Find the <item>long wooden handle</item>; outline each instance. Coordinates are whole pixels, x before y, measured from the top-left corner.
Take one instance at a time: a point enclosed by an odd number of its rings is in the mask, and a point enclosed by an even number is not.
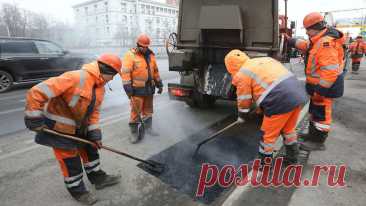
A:
[[[48,128],[43,128],[43,131],[48,133],[63,137],[69,139],[84,143],[91,145],[95,147],[96,147],[96,144],[94,142],[77,137],[65,134],[62,134],[53,130],[47,129]],[[143,163],[148,164],[155,167],[157,165],[155,165],[150,162],[144,160],[137,157],[132,156],[126,153],[117,150],[107,146],[101,145],[100,148],[110,151],[117,154],[122,155],[135,160]]]
[[[212,135],[203,141],[198,144],[198,148],[199,147],[203,144],[204,144],[209,141],[210,141],[225,131],[239,123],[240,122],[236,121],[234,122],[222,129]]]

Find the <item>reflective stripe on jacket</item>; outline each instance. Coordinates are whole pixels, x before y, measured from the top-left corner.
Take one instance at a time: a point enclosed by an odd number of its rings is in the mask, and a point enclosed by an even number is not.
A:
[[[313,37],[308,41],[298,39],[296,42],[296,47],[301,50],[306,52],[306,56],[305,60],[306,66],[305,70],[307,87],[307,90],[310,96],[315,92],[328,97],[336,97],[343,95],[342,81],[336,79],[343,78],[342,73],[343,75],[344,63],[344,51],[343,47],[344,41],[343,34],[338,30],[327,28],[322,31],[317,35]],[[340,85],[333,85],[336,83]]]
[[[96,99],[95,106],[86,123],[87,129],[89,131],[94,131],[98,130],[97,134],[101,134],[99,125],[100,107],[104,97],[104,80],[101,78],[98,65],[95,61],[94,63],[84,65],[81,70],[67,72],[57,77],[51,78],[38,84],[29,90],[27,94],[25,115],[29,117],[37,117],[44,116],[46,119],[46,124],[50,129],[67,134],[75,135],[77,130],[81,128],[81,123],[91,102],[93,87],[95,87]],[[100,139],[101,135],[92,137],[95,139]]]
[[[154,53],[150,50],[148,50],[146,55],[139,52],[135,49],[130,49],[125,55],[123,59],[123,63],[121,75],[122,79],[123,85],[131,84],[134,91],[134,95],[152,95],[154,92],[155,86],[161,85],[161,81],[156,61]]]
[[[268,57],[264,57],[262,58],[249,59],[234,76],[232,83],[237,87],[237,98],[238,110],[241,112],[249,112],[249,109],[253,101],[263,110],[265,115],[269,116],[272,115],[285,113],[306,102],[306,95],[303,87],[293,74],[286,69],[280,62]]]

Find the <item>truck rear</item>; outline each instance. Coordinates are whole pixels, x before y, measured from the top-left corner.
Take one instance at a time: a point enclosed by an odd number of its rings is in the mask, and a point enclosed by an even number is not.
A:
[[[167,48],[169,59],[169,70],[179,72],[181,81],[177,84],[168,84],[171,99],[185,101],[189,106],[207,107],[212,106],[217,99],[236,100],[235,89],[231,83],[231,76],[226,70],[224,63],[224,57],[231,49],[239,49],[247,52],[249,56],[254,57],[266,56],[275,57],[281,56],[283,43],[280,36],[280,31],[278,9],[278,0],[224,0],[180,0],[180,6],[178,28],[177,33],[171,34],[167,42]]]

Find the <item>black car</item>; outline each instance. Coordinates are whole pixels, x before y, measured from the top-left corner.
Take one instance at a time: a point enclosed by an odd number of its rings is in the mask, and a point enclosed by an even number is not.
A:
[[[9,90],[12,86],[16,84],[38,82],[44,79],[62,74],[67,71],[80,69],[83,64],[91,61],[96,58],[90,55],[70,53],[55,43],[50,41],[38,39],[16,38],[6,38],[0,37],[0,93]]]

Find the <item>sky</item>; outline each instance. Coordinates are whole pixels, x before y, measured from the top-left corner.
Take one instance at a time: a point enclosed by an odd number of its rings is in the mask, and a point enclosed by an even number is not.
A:
[[[0,4],[3,3],[16,3],[19,7],[44,14],[55,19],[68,23],[74,23],[74,16],[72,6],[82,2],[89,1],[87,0],[0,0]],[[300,25],[302,22],[302,18],[308,13],[312,11],[324,11],[344,9],[359,8],[366,8],[366,0],[288,0],[288,12],[290,19],[296,20]],[[284,5],[283,0],[279,0],[280,4]],[[165,0],[155,0],[162,2]],[[281,12],[284,13],[283,9]]]

